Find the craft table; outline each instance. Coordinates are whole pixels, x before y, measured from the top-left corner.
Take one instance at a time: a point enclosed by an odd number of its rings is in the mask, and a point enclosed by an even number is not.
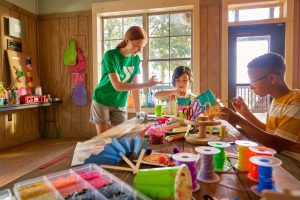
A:
[[[203,195],[208,194],[218,199],[224,198],[233,199],[257,199],[261,198],[257,196],[249,189],[253,185],[257,185],[257,183],[252,181],[247,177],[247,173],[243,173],[232,169],[225,173],[217,173],[221,179],[219,182],[213,183],[207,183],[199,182],[201,189],[194,193],[193,194],[194,199],[203,199]],[[66,154],[67,158],[59,162],[44,169],[34,169],[29,173],[10,183],[0,189],[9,188],[13,189],[13,184],[20,181],[59,171],[70,168],[74,148]],[[278,167],[274,169],[274,179],[279,187],[286,187],[290,189],[300,189],[300,182],[282,167]],[[184,140],[179,140],[174,142],[151,146],[151,149],[167,153],[172,153],[174,147],[177,146],[183,151],[188,152],[195,152],[195,147],[200,145],[196,145],[188,143]],[[224,141],[233,141],[237,139],[246,139],[241,133],[226,122],[222,122],[227,128],[228,133],[221,139]],[[133,186],[134,175],[129,172],[111,170],[107,170],[124,181]],[[133,137],[140,134],[141,132],[149,123],[145,122],[146,123],[140,123],[133,129],[129,131],[126,135],[127,136]],[[225,150],[233,154],[237,152],[237,145],[232,145]],[[122,126],[128,126],[128,122],[109,130],[111,134],[115,128],[118,132]],[[237,160],[230,157],[230,161],[235,164]],[[150,168],[150,166],[144,165],[142,163],[141,168]],[[129,123],[134,123],[134,120],[129,120]]]

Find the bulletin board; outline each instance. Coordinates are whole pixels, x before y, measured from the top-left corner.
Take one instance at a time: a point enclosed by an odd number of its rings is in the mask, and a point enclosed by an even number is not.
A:
[[[30,89],[34,91],[35,87],[40,86],[40,80],[39,80],[36,66],[32,61],[31,57],[30,56],[25,54],[25,53],[16,52],[16,51],[7,50],[8,61],[10,70],[11,80],[11,84],[12,86],[16,86],[18,88],[25,87]]]

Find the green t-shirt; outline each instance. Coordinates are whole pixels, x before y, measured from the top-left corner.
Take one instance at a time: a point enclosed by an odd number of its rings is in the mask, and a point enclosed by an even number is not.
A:
[[[140,59],[138,55],[126,57],[120,53],[119,49],[115,48],[106,52],[103,58],[102,63],[102,76],[100,82],[96,88],[93,94],[93,98],[97,103],[102,104],[108,106],[121,107],[125,107],[127,103],[128,95],[128,91],[116,91],[112,84],[108,75],[111,73],[116,73],[119,75],[121,82],[131,83],[134,75],[140,73],[139,65],[140,63]]]

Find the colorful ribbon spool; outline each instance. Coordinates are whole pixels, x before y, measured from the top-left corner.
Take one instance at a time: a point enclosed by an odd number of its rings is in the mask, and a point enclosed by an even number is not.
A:
[[[230,145],[230,144],[226,142],[215,141],[212,141],[208,142],[208,146],[209,145],[216,148],[220,150],[220,153],[214,155],[214,171],[221,172],[229,171],[232,167],[231,166],[227,161],[226,153],[225,152],[225,148],[229,147]]]
[[[193,192],[194,192],[200,189],[200,186],[197,181],[197,169],[196,165],[199,158],[199,156],[195,154],[189,153],[178,153],[173,155],[172,154],[172,158],[176,161],[176,166],[179,166],[183,164],[187,165],[190,171],[192,180]]]
[[[261,146],[256,146],[254,147],[249,147],[250,151],[252,152],[252,156],[274,156],[276,153],[277,152],[273,149],[267,147]],[[250,162],[251,167],[249,168],[251,169],[248,174],[248,177],[252,180],[258,182],[258,167],[257,165]]]
[[[249,160],[252,155],[251,150],[250,152],[249,147],[259,146],[258,145],[258,144],[254,142],[250,141],[242,140],[236,140],[235,142],[238,146],[238,162],[235,166],[238,170],[249,171],[251,168],[251,164]]]
[[[196,151],[197,152],[201,154],[201,162],[199,172],[197,179],[198,180],[203,182],[212,183],[217,182],[221,179],[220,178],[217,174],[214,173],[214,168],[213,155],[220,153],[220,150],[213,147],[204,146],[200,147],[196,147],[195,149]]]
[[[276,187],[274,182],[273,181],[272,175],[273,167],[280,166],[282,163],[282,161],[277,158],[269,156],[254,156],[250,158],[250,161],[254,164],[258,165],[258,170],[259,176],[258,181],[258,185],[255,185],[251,187],[251,190],[256,194],[259,196],[261,196],[261,192],[264,190],[276,190]]]

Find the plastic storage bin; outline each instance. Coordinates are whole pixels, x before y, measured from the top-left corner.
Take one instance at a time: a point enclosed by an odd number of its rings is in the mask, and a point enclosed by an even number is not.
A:
[[[133,189],[133,188],[108,172],[94,164],[90,164],[82,166],[62,171],[33,179],[17,183],[14,186],[14,190],[17,200],[30,199],[38,200],[41,199],[59,199],[57,200],[66,199],[79,200],[83,199],[96,200],[118,199],[135,200],[148,200],[149,198]]]
[[[13,198],[12,199],[12,194],[10,190],[9,189],[5,189],[5,190],[0,191],[0,200],[12,200]]]

